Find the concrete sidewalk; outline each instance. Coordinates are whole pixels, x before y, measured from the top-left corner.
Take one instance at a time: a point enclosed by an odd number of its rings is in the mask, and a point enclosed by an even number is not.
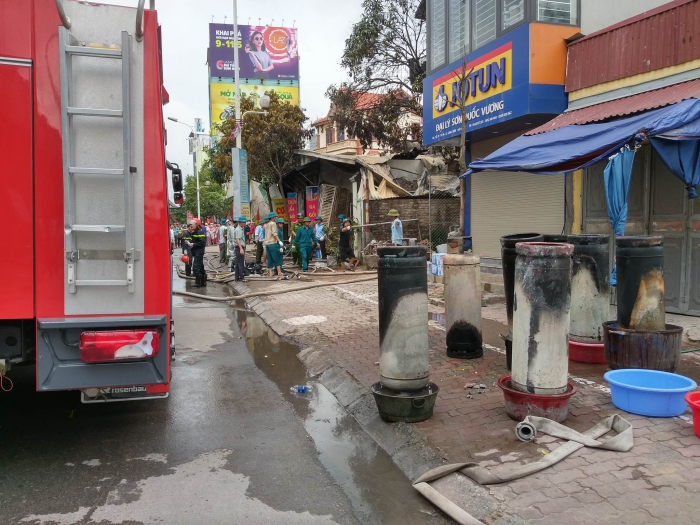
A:
[[[700,485],[700,440],[694,435],[690,413],[671,419],[644,418],[619,411],[611,404],[609,390],[602,377],[607,366],[570,363],[571,382],[579,389],[573,399],[567,425],[579,431],[586,430],[605,417],[618,412],[634,425],[635,446],[629,453],[619,453],[582,449],[552,468],[515,482],[484,488],[474,487],[474,496],[460,500],[460,505],[487,523],[503,523],[503,515],[538,524],[616,523],[667,523],[671,524],[700,523],[696,500]],[[505,305],[498,303],[483,307],[485,352],[483,359],[463,361],[445,357],[444,309],[431,303],[429,320],[431,379],[441,388],[433,418],[422,423],[405,426],[427,441],[436,456],[443,462],[477,462],[488,467],[515,465],[537,460],[560,445],[559,441],[545,436],[526,444],[517,440],[513,432],[515,422],[506,417],[501,390],[495,385],[498,378],[508,374],[499,333],[505,333]],[[376,282],[343,284],[350,274],[334,286],[256,299],[274,313],[273,318],[295,327],[288,333],[301,347],[318,350],[335,367],[347,372],[366,393],[377,379],[379,353]],[[700,382],[700,359],[694,354],[684,354],[679,372]],[[286,282],[247,282],[251,290],[273,290],[301,284]],[[480,394],[464,386],[472,383],[486,383],[487,389]],[[430,294],[439,296],[441,285],[430,284]],[[373,425],[397,426],[375,421]],[[408,472],[414,479],[420,472]]]

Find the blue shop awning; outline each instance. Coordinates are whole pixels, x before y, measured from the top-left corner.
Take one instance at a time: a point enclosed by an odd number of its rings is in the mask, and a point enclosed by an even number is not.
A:
[[[478,159],[469,164],[469,170],[464,176],[470,173],[487,170],[508,171],[520,171],[541,174],[557,174],[575,171],[600,161],[615,153],[626,144],[645,138],[657,137],[686,140],[700,138],[700,99],[687,99],[669,106],[628,117],[607,122],[578,125],[570,125],[551,131],[530,136],[526,135],[517,138],[484,159]]]

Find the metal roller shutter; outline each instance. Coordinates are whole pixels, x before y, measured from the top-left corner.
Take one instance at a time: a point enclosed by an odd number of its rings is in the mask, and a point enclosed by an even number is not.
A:
[[[500,237],[507,234],[522,232],[561,233],[564,222],[565,182],[565,175],[537,175],[509,172],[483,172],[472,175],[471,190],[471,228],[474,245],[477,253],[484,257],[500,258]]]
[[[560,233],[564,224],[565,192],[565,175],[534,175],[525,173],[503,172],[481,172],[471,176],[471,231],[476,252],[483,257],[500,259],[500,237],[507,234],[523,232]],[[483,158],[518,137],[522,133],[512,133],[471,144],[471,159]]]

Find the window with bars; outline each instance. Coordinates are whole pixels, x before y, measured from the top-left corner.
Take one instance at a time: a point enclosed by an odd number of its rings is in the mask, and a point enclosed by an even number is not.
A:
[[[333,130],[331,127],[327,127],[325,133],[326,141],[326,145],[331,144],[333,141]]]
[[[537,17],[538,21],[548,23],[574,25],[578,24],[578,0],[537,0]]]
[[[490,42],[496,38],[497,34],[497,0],[474,0],[473,40],[474,44],[473,48],[477,49]]]
[[[470,27],[469,23],[470,5],[469,0],[449,0],[449,16],[448,20],[449,28],[449,63],[453,62],[465,56],[470,51],[469,46],[469,31]]]
[[[446,34],[447,30],[446,19],[446,0],[430,0],[429,4],[430,8],[430,61],[429,68],[432,70],[444,65],[446,58]]]
[[[501,0],[501,11],[502,29],[505,30],[523,21],[525,17],[525,0]]]

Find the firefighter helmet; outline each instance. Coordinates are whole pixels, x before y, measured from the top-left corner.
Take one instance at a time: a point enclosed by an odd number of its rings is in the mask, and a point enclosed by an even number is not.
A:
[[[190,264],[190,260],[189,255],[185,254],[181,254],[183,255],[180,258],[180,259],[185,265],[189,265]]]

